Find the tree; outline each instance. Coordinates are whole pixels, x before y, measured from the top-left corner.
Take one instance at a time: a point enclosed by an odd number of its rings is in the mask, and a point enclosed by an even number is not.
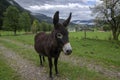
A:
[[[19,11],[16,7],[12,6],[9,6],[6,10],[5,14],[4,12],[4,18],[3,25],[7,30],[11,30],[15,33],[13,34],[16,35],[16,31],[20,29],[18,25]]]
[[[103,20],[104,22],[104,19],[109,26],[112,31],[113,38],[114,40],[118,40],[118,39],[120,32],[120,0],[100,0],[103,2],[97,5],[92,8],[91,9],[94,15],[96,14],[96,16],[97,14],[96,19]]]
[[[110,29],[109,25],[103,25],[103,30],[106,31],[110,31]]]
[[[43,28],[40,22],[39,24],[38,31],[43,31]]]
[[[48,29],[48,24],[47,23],[43,21],[41,24],[42,28],[43,31],[47,31]]]
[[[30,31],[31,25],[31,20],[30,15],[26,12],[22,12],[19,17],[19,25],[21,28],[25,30],[25,32],[26,32]]]
[[[53,29],[53,25],[52,24],[48,24],[48,23],[44,21],[40,23],[38,30],[41,31],[51,31]]]
[[[48,31],[51,31],[53,29],[53,25],[51,24],[49,24],[48,27]]]
[[[32,27],[33,28],[31,28],[33,33],[37,33],[37,32],[39,25],[39,21],[35,19],[33,22]]]

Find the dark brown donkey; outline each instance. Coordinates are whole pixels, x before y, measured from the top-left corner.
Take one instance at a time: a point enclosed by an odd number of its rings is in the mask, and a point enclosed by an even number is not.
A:
[[[54,15],[53,22],[54,26],[54,30],[49,34],[43,33],[45,32],[38,33],[35,37],[35,46],[34,44],[35,49],[39,55],[40,59],[41,66],[42,64],[42,56],[44,59],[44,56],[47,56],[48,57],[49,65],[50,70],[49,73],[50,78],[52,78],[52,66],[53,66],[52,62],[52,58],[54,58],[54,62],[56,74],[58,74],[57,64],[59,55],[60,55],[61,51],[62,51],[67,55],[71,54],[72,53],[72,49],[70,44],[69,41],[68,32],[66,27],[67,27],[70,21],[71,17],[71,13],[72,14],[71,12],[69,16],[62,24],[60,23],[59,22],[59,11],[57,11]]]

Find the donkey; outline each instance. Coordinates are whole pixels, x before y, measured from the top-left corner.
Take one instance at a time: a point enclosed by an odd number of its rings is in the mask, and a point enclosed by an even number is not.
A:
[[[52,58],[54,58],[54,62],[56,75],[58,75],[58,71],[57,66],[58,58],[62,50],[65,54],[66,55],[70,55],[72,52],[72,48],[69,42],[68,32],[66,27],[67,27],[71,19],[71,17],[72,13],[70,13],[69,17],[62,23],[63,24],[59,23],[59,11],[56,11],[55,15],[54,13],[53,21],[54,27],[53,31],[49,34],[47,34],[43,32],[36,34],[35,38],[35,42],[34,47],[36,51],[39,55],[40,61],[41,66],[42,64],[42,57],[44,61],[44,56],[47,56],[48,57],[49,67],[50,68],[49,73],[50,78],[52,78],[52,66],[53,66],[52,62]]]

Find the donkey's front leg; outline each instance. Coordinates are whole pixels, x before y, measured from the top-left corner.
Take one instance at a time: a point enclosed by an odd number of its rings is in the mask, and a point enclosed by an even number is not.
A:
[[[57,67],[58,57],[56,58],[54,58],[54,63],[55,67],[56,75],[58,75],[58,68]]]
[[[53,67],[52,62],[52,58],[48,57],[49,67],[50,70],[49,73],[50,78],[52,78],[52,65]]]

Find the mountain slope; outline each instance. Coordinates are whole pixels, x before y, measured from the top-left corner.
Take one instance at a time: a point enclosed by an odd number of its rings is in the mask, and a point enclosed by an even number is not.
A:
[[[50,23],[52,23],[52,18],[40,13],[31,13],[31,15],[32,15],[41,22],[44,21]]]
[[[43,14],[39,13],[31,13],[33,16],[41,22],[44,21],[49,23],[53,23],[53,21],[52,17],[49,17]],[[61,23],[65,21],[64,19],[60,19],[59,22]]]
[[[11,4],[6,0],[0,0],[0,31],[2,27],[1,28],[3,21],[3,12],[5,12],[6,8]]]
[[[0,0],[0,31],[2,28],[3,18],[3,14],[8,7],[8,6],[12,5],[18,8],[20,12],[24,12],[25,11],[29,13],[32,19],[32,22],[34,19],[38,19],[40,22],[44,21],[52,24],[53,22],[53,21],[52,17],[49,17],[43,14],[39,13],[32,13],[29,11],[20,6],[18,3],[13,0]],[[61,22],[62,22],[65,20],[63,19],[58,20]],[[72,24],[74,23],[69,23]]]
[[[5,12],[8,7],[8,6],[12,5],[17,7],[18,8],[20,12],[27,11],[28,12],[30,11],[26,10],[23,8],[17,3],[13,0],[0,0],[0,31],[2,29],[3,17],[4,17],[3,13]]]

